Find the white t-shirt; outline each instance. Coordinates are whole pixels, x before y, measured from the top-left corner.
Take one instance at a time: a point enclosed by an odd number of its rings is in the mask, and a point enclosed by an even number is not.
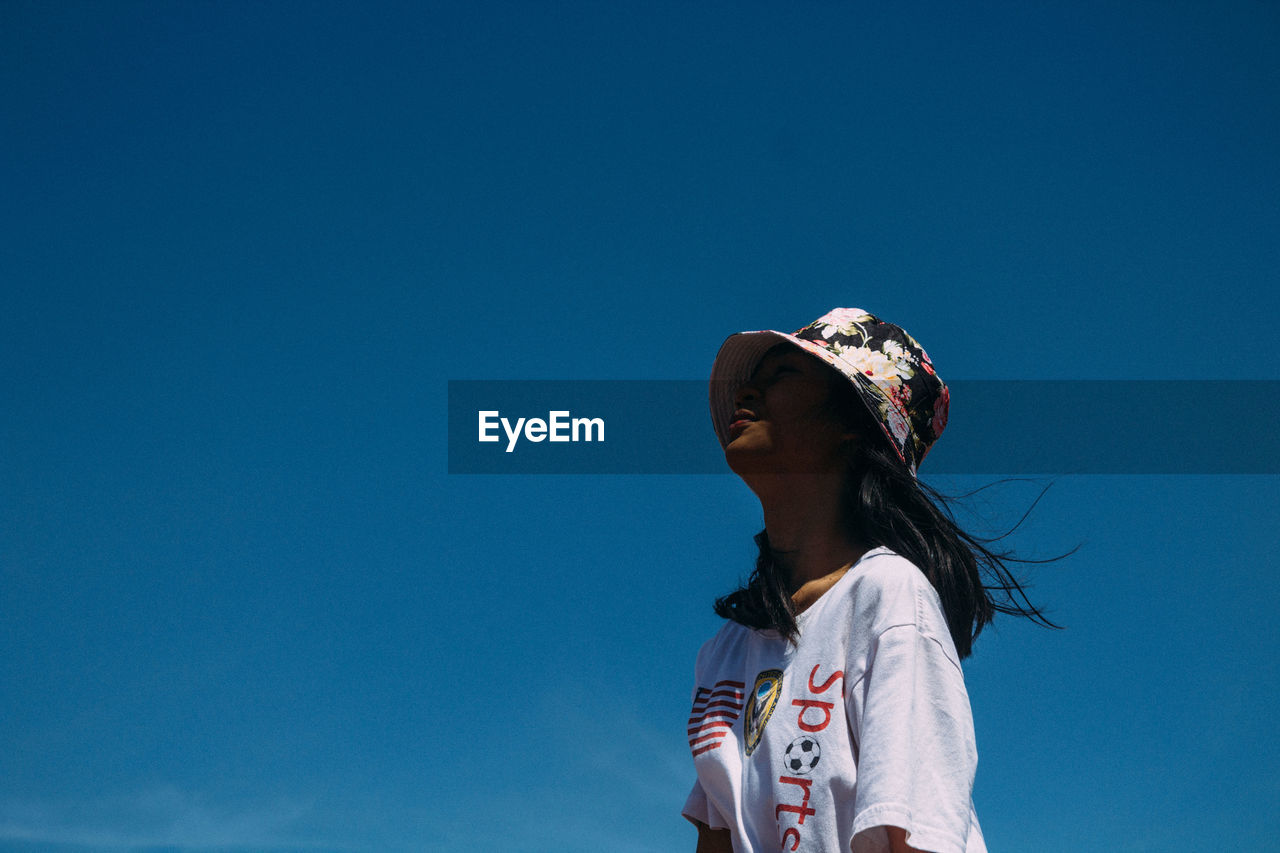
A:
[[[800,635],[794,646],[775,631],[757,631],[729,621],[702,647],[697,658],[695,693],[687,730],[698,778],[682,812],[691,820],[731,831],[734,853],[789,851],[880,853],[888,850],[886,825],[906,828],[910,845],[931,853],[986,853],[971,797],[977,758],[971,711],[959,661],[935,590],[915,564],[881,546],[870,551],[797,619]]]

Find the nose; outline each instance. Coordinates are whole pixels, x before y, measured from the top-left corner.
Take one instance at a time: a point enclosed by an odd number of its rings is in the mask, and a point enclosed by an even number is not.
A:
[[[758,399],[759,395],[759,391],[748,381],[739,387],[734,395],[734,406],[739,407],[748,402]]]

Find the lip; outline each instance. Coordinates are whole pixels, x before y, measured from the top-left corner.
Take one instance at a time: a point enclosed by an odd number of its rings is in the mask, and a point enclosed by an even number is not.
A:
[[[731,439],[736,437],[748,426],[757,420],[756,416],[751,412],[747,410],[736,410],[732,416],[732,419],[728,427],[728,431]]]

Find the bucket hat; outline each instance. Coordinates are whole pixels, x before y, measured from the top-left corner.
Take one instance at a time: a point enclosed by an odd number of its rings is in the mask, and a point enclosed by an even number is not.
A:
[[[765,352],[782,342],[790,343],[829,364],[848,379],[895,451],[913,475],[947,423],[949,407],[949,389],[937,374],[927,353],[904,329],[857,308],[836,308],[794,333],[766,330],[740,332],[727,338],[713,363],[710,386],[710,404],[713,423],[722,446],[727,446],[736,392],[749,378]]]

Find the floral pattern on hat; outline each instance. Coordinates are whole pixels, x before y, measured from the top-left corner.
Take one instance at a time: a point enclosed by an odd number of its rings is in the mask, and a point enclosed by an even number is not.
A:
[[[899,456],[913,473],[946,426],[949,412],[949,390],[938,376],[930,358],[916,340],[900,327],[883,321],[862,309],[837,308],[787,337],[833,366],[851,380]]]

